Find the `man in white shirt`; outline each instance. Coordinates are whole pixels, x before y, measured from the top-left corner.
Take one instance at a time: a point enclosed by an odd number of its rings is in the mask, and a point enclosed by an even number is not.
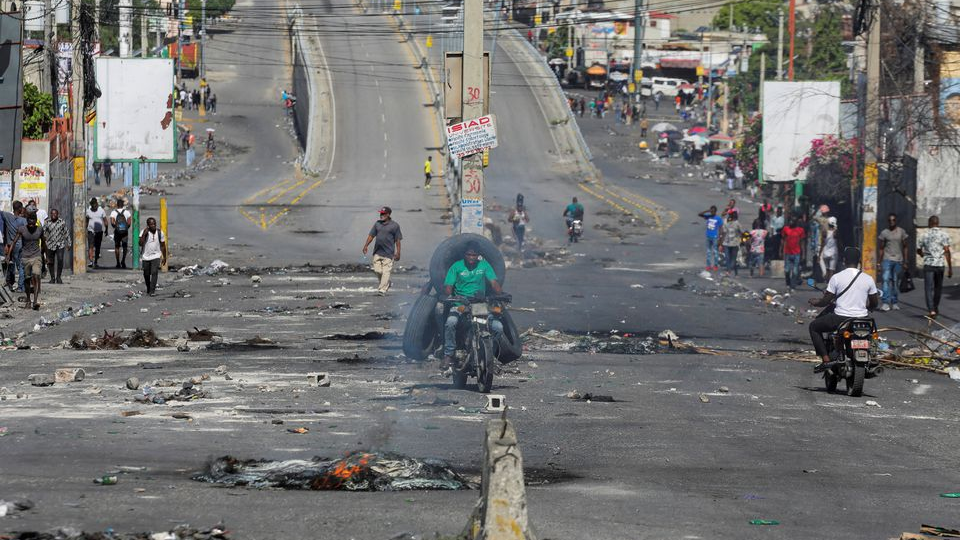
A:
[[[167,248],[163,232],[157,229],[156,219],[150,216],[147,220],[147,228],[142,232],[138,241],[141,249],[141,262],[148,295],[155,296],[159,270],[165,263],[167,255]]]
[[[862,272],[858,267],[860,260],[860,251],[855,248],[848,248],[843,252],[846,269],[832,276],[823,295],[820,299],[813,298],[808,301],[813,306],[818,307],[835,306],[831,313],[823,313],[809,324],[809,333],[817,354],[823,362],[814,368],[817,373],[824,371],[830,367],[830,360],[822,333],[834,331],[846,319],[868,317],[870,312],[879,305],[879,293],[874,280],[870,275]]]
[[[110,221],[114,229],[114,240],[116,263],[116,268],[127,268],[125,260],[127,255],[129,230],[132,222],[132,215],[130,211],[124,207],[124,199],[118,198],[116,202],[116,208],[110,213]]]

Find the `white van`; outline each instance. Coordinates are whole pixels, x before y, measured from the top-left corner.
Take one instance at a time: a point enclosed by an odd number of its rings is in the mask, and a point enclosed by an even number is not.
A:
[[[687,81],[682,79],[659,77],[652,77],[651,91],[653,95],[659,94],[663,97],[675,97],[679,90],[680,85],[688,83]]]

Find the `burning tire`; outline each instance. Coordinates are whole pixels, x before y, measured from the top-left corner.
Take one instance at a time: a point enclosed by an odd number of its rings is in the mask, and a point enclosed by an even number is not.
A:
[[[497,359],[500,363],[505,364],[512,362],[518,359],[522,356],[522,341],[516,325],[509,312],[505,310],[501,316],[501,321],[504,327],[504,330],[497,343]]]
[[[438,302],[437,297],[430,295],[420,295],[414,303],[406,322],[403,337],[403,352],[409,358],[416,360],[425,360],[433,351],[440,338],[440,326],[436,309]]]
[[[484,236],[470,233],[464,233],[447,238],[437,246],[430,262],[430,274],[431,284],[438,293],[442,293],[444,279],[449,268],[457,261],[461,259],[468,243],[472,242],[476,243],[479,253],[493,268],[501,285],[505,282],[506,267],[503,257],[496,245]]]

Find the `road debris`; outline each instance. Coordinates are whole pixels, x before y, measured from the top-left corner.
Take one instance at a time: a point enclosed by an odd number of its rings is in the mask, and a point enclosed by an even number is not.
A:
[[[287,429],[288,432],[296,434],[305,434],[309,432],[309,429],[305,427],[299,427],[297,428],[293,428]]]
[[[308,373],[307,376],[309,382],[312,386],[323,387],[330,387],[331,383],[330,377],[328,373],[324,372],[320,372],[318,373]]]
[[[775,520],[757,519],[749,520],[749,524],[753,525],[768,526],[773,526],[778,525],[781,523]]]
[[[98,485],[116,485],[118,482],[118,477],[113,475],[106,475],[94,479],[93,482]]]
[[[77,382],[82,381],[85,377],[85,371],[81,368],[60,368],[55,371],[55,382],[60,383]]]
[[[79,350],[119,350],[131,347],[144,348],[151,348],[168,346],[167,342],[159,338],[152,329],[146,329],[138,328],[126,337],[122,331],[111,333],[105,330],[103,336],[90,338],[83,336],[80,332],[74,333],[68,343],[71,348]]]
[[[314,458],[310,460],[296,460],[278,461],[252,460],[244,461],[228,456],[217,459],[208,464],[205,472],[193,477],[194,480],[231,486],[247,486],[257,488],[271,488],[317,490],[373,491],[424,490],[452,490],[475,489],[473,485],[443,462],[438,460],[418,459],[392,453],[377,453],[355,452],[341,459]]]
[[[31,385],[39,387],[43,387],[50,386],[54,385],[55,381],[54,377],[47,374],[30,374],[27,378]]]
[[[219,337],[221,335],[206,328],[202,329],[195,327],[192,331],[187,329],[187,339],[190,341],[212,341],[214,337]]]
[[[879,403],[873,400],[869,400],[865,402],[865,406],[870,407],[882,408]]]
[[[0,517],[12,515],[15,513],[32,509],[36,505],[28,499],[18,499],[10,501],[7,501],[0,499]]]
[[[3,540],[102,540],[106,539],[113,540],[229,540],[230,536],[221,523],[210,529],[195,529],[187,525],[181,525],[170,531],[154,532],[119,533],[111,529],[101,532],[83,532],[68,528],[63,528],[50,532],[39,532],[35,531],[19,532],[3,536]]]
[[[369,332],[353,334],[337,333],[320,337],[324,340],[340,340],[351,341],[380,340],[385,339],[391,335],[380,331],[369,331]]]
[[[710,401],[709,397],[704,394],[699,394],[699,400],[703,403],[709,403]]]

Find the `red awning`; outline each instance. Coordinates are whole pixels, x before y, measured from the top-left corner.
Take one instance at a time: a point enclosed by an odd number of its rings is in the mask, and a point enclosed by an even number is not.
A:
[[[700,59],[678,59],[662,58],[659,65],[663,68],[672,68],[695,69],[700,65]]]

